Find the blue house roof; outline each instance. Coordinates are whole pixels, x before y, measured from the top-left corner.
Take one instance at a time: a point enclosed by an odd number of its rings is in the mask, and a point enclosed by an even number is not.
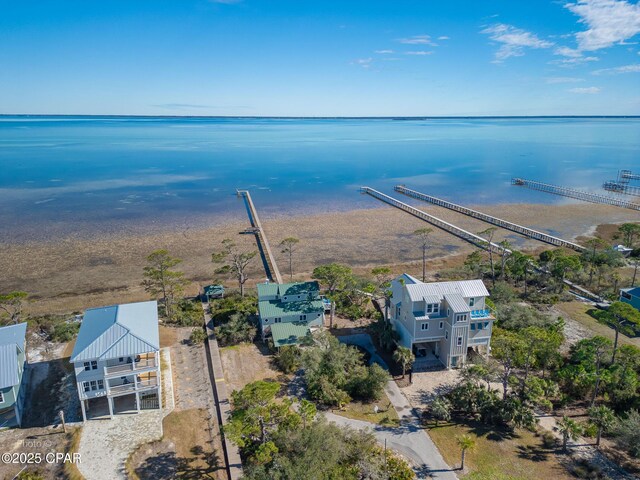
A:
[[[149,301],[90,309],[86,311],[70,361],[72,362],[123,357],[157,351],[159,347],[159,336],[157,306],[157,301]]]
[[[20,381],[19,375],[18,354],[18,350],[24,352],[27,322],[0,328],[0,389],[18,385]]]
[[[623,291],[631,295],[636,297],[640,297],[640,287],[633,287],[635,288],[631,288],[623,289]]]

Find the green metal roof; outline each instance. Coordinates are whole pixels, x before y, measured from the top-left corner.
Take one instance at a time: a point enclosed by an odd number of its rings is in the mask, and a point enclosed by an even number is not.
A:
[[[290,322],[286,323],[281,323],[272,325],[271,329],[274,345],[274,346],[279,347],[287,345],[295,345],[300,343],[303,338],[310,334],[310,328],[306,322]]]
[[[204,287],[204,294],[209,296],[211,295],[224,294],[224,286],[222,285],[209,285]]]
[[[300,315],[314,313],[324,313],[324,306],[322,300],[288,302],[283,302],[276,300],[270,301],[260,301],[258,305],[260,316],[261,318],[284,317],[282,316]]]
[[[319,292],[319,284],[315,280],[310,282],[301,282],[280,284],[274,283],[262,283],[257,285],[258,296],[259,298],[267,296],[277,296],[309,294],[313,294],[315,297]]]
[[[257,285],[258,298],[265,296],[277,296],[279,284],[275,283],[261,283]]]

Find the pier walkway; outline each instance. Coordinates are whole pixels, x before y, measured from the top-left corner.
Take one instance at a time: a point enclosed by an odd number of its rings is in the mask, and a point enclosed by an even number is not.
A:
[[[497,226],[520,234],[558,247],[566,247],[581,252],[585,250],[585,247],[569,241],[513,223],[457,204],[410,189],[402,185],[396,185],[394,190],[407,196],[449,209],[469,216]]]
[[[640,211],[640,204],[633,203],[608,196],[591,193],[560,186],[540,182],[519,178],[512,178],[511,183],[513,185],[525,187],[535,190],[576,199],[588,202],[602,204],[606,204],[634,210]]]
[[[248,214],[252,229],[242,233],[251,233],[255,235],[258,246],[265,270],[265,272],[270,281],[282,284],[283,281],[265,233],[263,229],[255,207],[248,190],[237,190],[237,195],[243,198]]]
[[[512,251],[497,244],[489,241],[473,233],[467,231],[454,225],[422,211],[374,189],[369,187],[363,186],[360,190],[363,194],[367,194],[383,202],[395,207],[408,213],[445,231],[452,234],[485,250],[500,254],[504,252],[511,255]]]

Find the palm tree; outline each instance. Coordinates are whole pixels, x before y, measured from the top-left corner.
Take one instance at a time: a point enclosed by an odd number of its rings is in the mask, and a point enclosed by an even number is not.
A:
[[[421,243],[422,255],[422,281],[425,282],[426,280],[426,252],[430,245],[429,238],[430,233],[433,231],[432,228],[425,227],[414,231],[413,233],[418,237]]]
[[[581,432],[581,428],[579,424],[575,421],[565,416],[561,420],[557,422],[557,426],[559,431],[562,435],[563,439],[563,451],[567,452],[568,439],[577,440]]]
[[[451,418],[451,404],[443,397],[437,397],[432,403],[430,407],[431,415],[435,420],[435,424],[436,428],[439,424],[439,421],[449,421]]]
[[[476,444],[475,440],[469,435],[463,435],[457,438],[457,443],[461,450],[461,465],[460,470],[464,470],[465,454],[467,450],[473,450]]]
[[[405,377],[406,367],[410,365],[415,361],[415,357],[411,350],[405,347],[399,346],[395,351],[393,355],[394,360],[402,365],[402,372],[403,378]]]
[[[614,412],[606,406],[602,405],[597,407],[591,407],[588,411],[590,422],[597,427],[596,447],[599,447],[602,433],[610,428],[614,423],[616,418]]]

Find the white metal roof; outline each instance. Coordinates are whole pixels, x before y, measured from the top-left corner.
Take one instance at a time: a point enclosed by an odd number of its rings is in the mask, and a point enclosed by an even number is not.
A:
[[[157,301],[149,301],[90,309],[86,311],[71,358],[71,362],[122,357],[157,351],[159,347],[159,337],[157,307]]]
[[[461,294],[457,293],[448,293],[444,294],[444,298],[449,306],[453,312],[457,313],[468,312],[471,310],[469,306]]]
[[[417,283],[407,284],[406,288],[411,301],[420,301],[424,298],[437,296],[441,301],[445,294],[449,294],[456,293],[465,298],[478,297],[484,297],[489,296],[489,293],[481,280],[466,280],[464,281],[434,282],[430,283],[424,283],[417,281]]]
[[[18,373],[19,368],[18,361],[18,354],[20,350],[24,353],[27,322],[19,324],[13,325],[0,328],[0,389],[10,387],[18,384],[20,380]]]

